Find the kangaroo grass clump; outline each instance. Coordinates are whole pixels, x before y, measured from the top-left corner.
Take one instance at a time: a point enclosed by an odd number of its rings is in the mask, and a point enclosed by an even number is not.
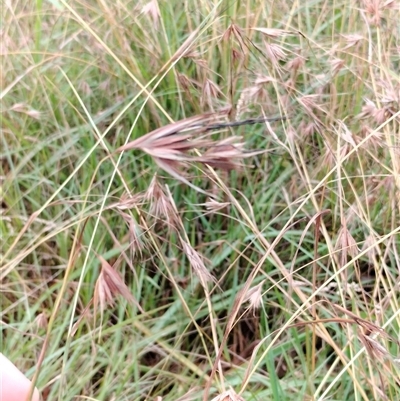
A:
[[[400,154],[399,7],[395,1],[316,2],[198,1],[38,1],[5,1],[2,12],[1,47],[1,233],[0,272],[2,353],[30,378],[44,401],[61,400],[253,401],[334,400],[400,400],[399,364]]]

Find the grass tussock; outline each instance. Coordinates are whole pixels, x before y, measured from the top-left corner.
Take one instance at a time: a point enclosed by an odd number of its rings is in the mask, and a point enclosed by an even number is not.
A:
[[[4,3],[1,36],[1,234],[1,323],[2,351],[35,381],[45,400],[212,400],[217,401],[286,400],[400,400],[399,362],[400,312],[399,282],[400,266],[400,9],[395,1],[365,0],[341,3],[325,0],[313,2],[201,1],[71,1],[31,2],[24,0]]]

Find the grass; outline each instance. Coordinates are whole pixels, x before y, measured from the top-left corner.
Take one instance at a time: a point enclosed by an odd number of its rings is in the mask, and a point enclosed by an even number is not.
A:
[[[380,1],[340,2],[325,0],[311,2],[159,1],[108,2],[20,1],[5,3],[2,22],[2,137],[2,209],[1,326],[2,352],[35,381],[45,400],[340,400],[400,400],[399,361],[400,315],[399,279],[400,265],[400,106],[399,7],[394,3]],[[205,136],[205,132],[192,131],[190,139],[172,143],[192,147],[174,154],[170,142],[116,152],[147,133],[179,120],[231,107],[229,114],[216,117],[218,121],[281,115],[282,121],[222,129]],[[224,139],[241,134],[248,150],[264,150],[249,156],[240,146],[221,144]],[[242,168],[227,171],[218,167],[240,162]],[[180,135],[162,137],[174,142]]]

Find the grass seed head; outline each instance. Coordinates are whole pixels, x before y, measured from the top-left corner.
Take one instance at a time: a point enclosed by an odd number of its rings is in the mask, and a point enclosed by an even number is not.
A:
[[[210,79],[206,79],[202,89],[201,102],[202,107],[205,108],[206,104],[211,109],[215,108],[214,107],[214,100],[223,95],[223,93],[217,84],[216,84],[212,81]]]
[[[170,228],[176,228],[178,224],[179,218],[177,214],[174,206],[171,202],[171,199],[167,195],[164,189],[159,182],[155,174],[145,194],[145,198],[150,204],[150,208],[149,213],[154,217],[161,220],[166,221]]]
[[[366,349],[371,358],[375,360],[379,360],[383,362],[388,359],[391,359],[391,355],[384,346],[383,346],[371,336],[362,334],[359,337]]]
[[[101,271],[96,282],[93,300],[95,311],[98,305],[100,305],[100,312],[103,313],[107,305],[113,306],[117,295],[120,295],[130,303],[134,303],[134,299],[129,289],[124,282],[120,275],[100,254],[98,257],[101,263]]]
[[[198,277],[203,287],[206,287],[207,282],[212,282],[216,283],[217,282],[214,276],[210,273],[206,267],[202,256],[189,244],[181,238],[181,242],[183,249],[183,251],[187,257],[191,266],[192,266],[194,272]]]
[[[222,37],[222,40],[225,41],[230,40],[228,39],[234,38],[237,42],[243,51],[246,47],[245,42],[244,43],[245,38],[241,29],[237,24],[232,23],[225,32]]]
[[[284,61],[287,57],[287,55],[283,47],[277,44],[271,44],[265,41],[264,42],[266,54],[268,58],[275,67],[278,67],[280,61]]]
[[[219,210],[223,209],[229,206],[230,204],[230,202],[219,202],[212,198],[209,198],[208,200],[204,205],[208,211],[215,212]]]
[[[207,130],[207,126],[213,123],[222,121],[222,117],[226,117],[228,111],[224,110],[223,112],[206,114],[190,117],[165,126],[157,129],[117,149],[117,153],[133,149],[139,149],[152,156],[154,161],[165,171],[177,179],[201,192],[205,192],[196,187],[185,178],[181,169],[191,162],[206,164],[213,167],[229,170],[241,167],[237,160],[239,159],[250,157],[260,153],[259,151],[251,152],[244,151],[244,145],[240,137],[233,136],[219,141],[212,140],[209,135],[200,137],[197,132]],[[155,190],[154,181],[147,192],[148,196],[150,192]],[[153,195],[149,197],[157,199],[162,203],[163,200],[160,194],[158,198]],[[204,152],[199,154],[200,150]]]
[[[282,30],[284,29],[272,28],[261,28],[257,27],[255,28],[251,28],[256,31],[257,31],[266,36],[272,39],[276,39],[285,36],[289,35],[292,33],[290,31]]]
[[[12,111],[24,114],[36,120],[40,120],[42,115],[43,114],[39,111],[34,109],[28,105],[24,103],[15,103],[10,109],[10,111]]]
[[[265,281],[264,279],[262,282],[253,287],[248,290],[243,299],[243,302],[249,302],[249,307],[253,312],[254,313],[256,309],[260,308],[262,304],[262,286],[264,285]]]
[[[213,398],[212,401],[243,401],[245,400],[232,389],[230,389],[226,391]]]
[[[142,13],[150,17],[152,21],[155,28],[156,29],[158,29],[159,21],[160,17],[160,13],[158,5],[157,0],[152,0],[145,4],[142,9]]]
[[[347,228],[348,227],[343,227],[339,230],[338,237],[336,247],[336,249],[348,255],[353,258],[357,256],[360,251],[357,245],[357,243],[351,233]]]
[[[346,34],[341,36],[346,40],[346,46],[341,50],[345,50],[357,45],[365,38],[362,35],[358,34]]]
[[[302,56],[300,55],[298,55],[296,56],[287,62],[286,67],[289,71],[293,71],[296,72],[305,65],[305,63],[306,59]]]
[[[330,62],[331,68],[331,72],[332,76],[336,76],[343,68],[345,64],[343,59],[337,58],[333,58]]]
[[[143,236],[144,236],[142,227],[140,226],[130,214],[121,212],[120,213],[121,216],[126,223],[128,227],[129,231],[129,246],[132,253],[133,254],[138,251],[141,252],[144,247]]]

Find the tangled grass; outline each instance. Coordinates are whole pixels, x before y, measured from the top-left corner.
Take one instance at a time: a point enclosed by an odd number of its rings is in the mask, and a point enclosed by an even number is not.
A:
[[[3,352],[37,384],[45,400],[233,400],[399,400],[400,272],[400,57],[399,6],[395,1],[365,0],[338,3],[326,0],[312,2],[208,1],[36,1],[4,2],[1,36],[2,168],[1,336]]]

